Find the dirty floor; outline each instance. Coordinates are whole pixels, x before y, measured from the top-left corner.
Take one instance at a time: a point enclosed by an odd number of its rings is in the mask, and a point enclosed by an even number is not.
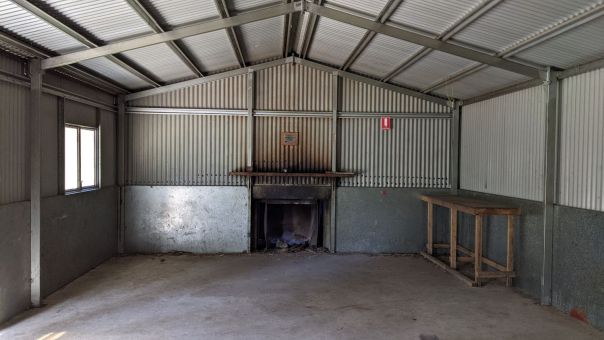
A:
[[[492,284],[482,288],[470,288],[425,260],[415,256],[332,255],[302,252],[294,254],[257,254],[214,256],[175,255],[121,257],[110,260],[47,298],[45,307],[27,312],[0,328],[0,338],[7,339],[253,339],[279,338],[304,339],[603,339],[604,334],[551,308],[539,306],[535,302],[499,285]]]

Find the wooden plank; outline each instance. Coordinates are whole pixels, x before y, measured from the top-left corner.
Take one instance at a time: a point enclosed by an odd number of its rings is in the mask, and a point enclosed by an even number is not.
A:
[[[450,209],[450,248],[449,261],[451,269],[457,269],[457,231],[458,217],[458,213],[457,209]]]
[[[448,249],[450,248],[449,244],[434,243],[433,246],[433,248],[438,249]]]
[[[426,202],[430,202],[434,204],[452,209],[454,208],[462,212],[475,215],[520,215],[521,209],[516,207],[512,207],[502,203],[488,200],[482,200],[474,198],[461,196],[449,195],[436,196],[434,195],[421,195],[419,198]]]
[[[508,278],[515,277],[515,273],[514,272],[502,271],[482,271],[478,274],[480,278]]]
[[[506,266],[500,264],[490,259],[483,256],[482,259],[483,264],[487,265],[498,270],[503,271],[507,271]],[[458,251],[467,255],[473,258],[474,258],[474,252],[466,248],[459,245],[458,244],[457,249]]]
[[[483,218],[480,214],[475,217],[475,246],[474,255],[475,261],[474,259],[475,282],[478,287],[480,284],[480,273],[482,270],[482,228]]]
[[[428,255],[433,255],[433,204],[429,202],[428,202],[427,206],[428,205],[427,209],[428,213],[427,220],[427,243],[426,247]]]
[[[506,271],[511,272],[514,270],[514,258],[513,260],[514,252],[513,248],[514,244],[514,216],[508,216],[507,221],[507,252],[506,267]],[[509,287],[512,285],[512,277],[508,276],[506,280],[506,286]]]
[[[423,251],[419,253],[425,258],[441,268],[454,276],[471,287],[475,287],[476,286],[474,281],[455,270],[450,268],[447,264],[439,260],[433,256]]]

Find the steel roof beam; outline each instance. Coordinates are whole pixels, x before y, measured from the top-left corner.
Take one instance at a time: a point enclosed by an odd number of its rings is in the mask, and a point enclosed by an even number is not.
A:
[[[495,56],[502,58],[509,58],[529,48],[552,39],[563,33],[590,22],[600,17],[604,16],[604,3],[589,10],[548,29],[536,34],[531,35],[526,39],[497,53]],[[454,81],[449,77],[439,80],[426,88],[421,92],[431,92],[455,81],[460,80],[485,68],[485,65],[472,65],[456,75]]]
[[[285,16],[284,34],[283,41],[283,57],[287,57],[291,55],[294,49],[294,45],[298,30],[299,23],[302,16],[304,12],[302,11],[299,13],[291,13]],[[287,3],[291,0],[283,0],[284,3]]]
[[[302,38],[302,47],[300,53],[301,58],[306,58],[314,37],[314,32],[316,28],[317,22],[318,20],[317,15],[311,13],[310,17],[308,19],[307,26],[304,32],[304,36]],[[316,0],[318,6],[322,6],[323,0]],[[305,6],[309,4],[308,2]]]
[[[70,65],[60,70],[60,72],[107,92],[112,93],[128,93],[129,91],[121,86],[103,78],[97,76],[74,65]],[[29,57],[36,57],[42,59],[52,57],[52,53],[26,43],[14,37],[8,35],[0,31],[0,41],[3,42],[12,48],[16,53],[20,53]]]
[[[353,50],[342,67],[341,66],[341,70],[347,71],[351,66],[357,59],[367,47],[373,39],[377,33],[373,31],[367,31],[361,40]],[[390,0],[384,7],[381,11],[375,21],[384,24],[390,17],[399,7],[403,0]]]
[[[50,25],[58,29],[88,47],[93,48],[98,47],[98,45],[92,41],[42,9],[33,4],[28,0],[13,0],[15,3]],[[159,82],[155,80],[149,75],[146,74],[134,66],[114,56],[107,56],[108,59],[125,69],[129,72],[154,86],[160,86]],[[44,63],[45,61],[57,57],[52,57],[41,62]]]
[[[123,52],[134,49],[177,40],[192,36],[220,30],[283,15],[303,10],[302,5],[299,1],[288,4],[282,4],[244,13],[226,18],[212,20],[190,25],[161,33],[154,34],[125,40],[98,47],[49,58],[42,61],[42,65],[43,69],[50,69],[64,66],[90,59],[101,57]]]
[[[478,62],[503,69],[533,78],[544,78],[546,74],[544,70],[494,56],[465,47],[458,45],[452,44],[411,31],[407,29],[399,28],[376,22],[339,11],[310,3],[305,5],[309,12],[321,16],[386,35],[447,53]]]
[[[246,66],[246,60],[242,49],[238,39],[235,31],[235,27],[230,27],[226,29],[228,38],[234,52],[241,68]],[[227,18],[231,17],[229,11],[228,7],[225,0],[214,0],[216,7],[218,10],[221,18]]]
[[[155,33],[161,33],[165,32],[164,28],[160,25],[150,12],[145,7],[139,0],[126,0],[132,9],[136,11],[139,16],[152,28]],[[181,48],[173,41],[167,43],[172,50],[178,57],[195,75],[199,77],[203,77],[204,75],[199,66],[194,62],[192,57]]]
[[[454,35],[475,21],[503,1],[504,0],[491,0],[484,3],[468,13],[444,32],[438,36],[436,38],[442,41],[447,41]],[[385,76],[382,81],[388,82],[401,73],[413,65],[431,52],[432,49],[424,47],[402,63],[396,68]]]

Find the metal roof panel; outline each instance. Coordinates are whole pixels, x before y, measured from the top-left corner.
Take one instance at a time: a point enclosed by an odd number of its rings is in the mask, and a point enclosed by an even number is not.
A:
[[[325,2],[326,6],[334,5],[343,9],[348,9],[354,12],[362,13],[372,17],[376,19],[382,9],[388,4],[388,0],[357,0],[353,1],[347,0],[330,0]]]
[[[433,51],[418,61],[410,67],[392,79],[392,82],[399,84],[416,88],[425,88],[440,80],[444,79],[458,71],[474,63],[473,61],[438,51]]]
[[[352,71],[378,78],[382,78],[399,65],[401,61],[409,57],[421,49],[421,46],[414,44],[381,34],[377,34],[351,67]]]
[[[239,67],[238,61],[232,48],[229,42],[227,34],[225,30],[220,30],[183,39],[182,42],[191,53],[196,60],[198,64],[202,65],[203,70],[210,73],[214,72]]]
[[[118,83],[122,84],[129,89],[133,90],[136,89],[141,89],[149,87],[149,84],[145,81],[137,77],[128,71],[114,63],[106,58],[96,58],[81,62],[80,64]]]
[[[172,49],[167,44],[159,44],[131,50],[121,54],[138,64],[164,82],[173,82],[194,77],[195,75],[176,55]]]
[[[184,0],[175,1],[173,0],[148,0],[151,8],[160,15],[155,19],[168,27],[172,27],[189,24],[197,21],[213,19],[219,17],[219,13],[217,9],[214,1]]]
[[[238,27],[238,31],[240,34],[242,47],[246,61],[255,62],[280,56],[282,53],[284,22],[283,16],[266,19],[246,24]]]
[[[460,80],[454,83],[449,84],[435,91],[436,94],[443,96],[455,98],[467,99],[491,92],[529,80],[531,78],[494,67],[488,67]]]
[[[327,18],[323,17],[318,20],[314,37],[309,50],[308,56],[312,59],[327,63],[331,65],[340,66],[343,64],[365,34],[366,30]]]

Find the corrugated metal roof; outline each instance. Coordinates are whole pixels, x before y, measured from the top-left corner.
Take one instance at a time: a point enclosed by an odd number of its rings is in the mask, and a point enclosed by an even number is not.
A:
[[[545,29],[594,5],[602,2],[595,0],[509,0],[501,3],[453,37],[453,40],[473,45],[494,51],[499,51],[522,40],[528,36]]]
[[[239,27],[239,29],[246,61],[255,62],[280,56],[282,54],[284,17],[275,17],[246,24]]]
[[[456,82],[447,85],[434,92],[440,95],[448,97],[466,99],[481,95],[525,81],[530,80],[528,77],[497,68],[493,67],[487,67]]]
[[[536,63],[554,66],[561,68],[569,68],[578,64],[581,64],[604,57],[604,17],[564,33],[559,36],[520,53],[516,57]]]
[[[137,63],[146,69],[155,76],[163,81],[171,82],[194,77],[195,75],[176,55],[173,50],[165,44],[158,44],[128,51],[123,53],[123,55]]]
[[[318,21],[313,41],[308,54],[310,58],[327,63],[332,65],[339,66],[343,64],[365,34],[366,30],[343,23],[327,18],[321,17]]]
[[[239,67],[238,61],[232,48],[229,42],[227,34],[225,30],[220,30],[183,39],[182,42],[195,58],[197,63],[202,66],[203,70],[210,73],[214,72]]]
[[[96,58],[81,62],[80,64],[114,81],[123,85],[129,89],[138,89],[150,86],[147,82],[139,78],[106,58]]]
[[[127,2],[123,0],[44,0],[45,3],[59,12],[63,15],[83,28],[99,39],[105,42],[120,40],[125,38],[154,32],[144,20],[140,18],[137,14]]]
[[[275,0],[228,0],[227,3],[230,9],[234,10],[236,12],[247,11],[256,9],[273,5],[281,3],[283,1]]]
[[[73,38],[12,2],[8,0],[0,0],[0,26],[8,31],[13,33],[50,50],[60,53],[67,53],[86,48],[85,46]]]
[[[376,19],[380,12],[387,4],[389,0],[357,0],[353,1],[347,0],[330,0],[325,2],[326,6],[334,5],[342,9],[349,9],[360,14],[364,14],[372,17]]]
[[[160,15],[156,19],[167,27],[171,27],[183,25],[198,21],[211,19],[220,17],[214,1],[184,0],[177,1],[171,0],[148,0],[151,8]]]
[[[414,28],[437,35],[442,33],[466,14],[485,0],[450,0],[446,1],[430,0],[405,0],[390,18],[389,22]]]
[[[400,64],[402,60],[408,58],[419,50],[421,46],[384,35],[377,34],[351,67],[352,71],[378,78],[382,78]]]
[[[465,68],[475,62],[469,60],[448,54],[438,51],[433,51],[400,74],[393,78],[392,82],[408,86],[419,88],[425,88],[440,80],[444,79],[452,74],[456,71]]]

